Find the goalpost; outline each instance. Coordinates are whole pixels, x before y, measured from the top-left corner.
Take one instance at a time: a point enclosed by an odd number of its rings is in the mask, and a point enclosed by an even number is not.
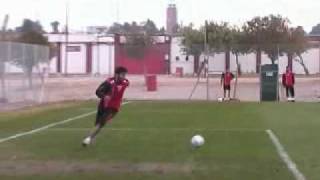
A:
[[[189,101],[192,98],[200,82],[201,78],[201,74],[204,73],[204,75],[207,79],[206,80],[206,98],[208,102],[210,99],[211,88],[210,87],[210,77],[214,76],[215,75],[219,75],[221,76],[217,78],[221,78],[222,73],[224,73],[226,69],[226,66],[224,65],[222,70],[221,67],[215,70],[214,67],[211,71],[210,60],[211,62],[210,58],[213,58],[212,61],[214,61],[217,59],[215,58],[217,54],[214,54],[214,56],[210,56],[209,46],[208,39],[209,32],[207,26],[208,28],[208,21],[205,21],[204,43],[204,44],[204,59],[200,67],[199,72],[197,72],[197,81],[194,86],[189,97]],[[238,72],[238,67],[236,67],[236,71],[230,71],[230,65],[229,67],[229,71],[234,74],[235,78],[234,84],[232,89],[231,90],[233,89],[233,99],[235,99],[237,94]],[[221,88],[220,89],[220,91],[224,91]],[[221,87],[220,83],[218,86]]]
[[[216,59],[207,60],[210,58],[205,58],[205,59],[201,64],[199,71],[197,74],[197,80],[193,88],[189,97],[189,100],[191,100],[199,85],[201,80],[202,75],[205,79],[206,77],[206,100],[212,100],[211,94],[215,94],[217,96],[213,98],[216,100],[223,94],[223,87],[220,83],[221,78],[222,74],[226,72],[225,70],[225,66],[222,67],[224,68],[209,68],[212,67],[218,67],[213,64],[212,64],[215,60]],[[233,81],[231,83],[231,99],[237,99],[238,79],[238,71],[236,70],[229,70],[229,72],[233,74],[235,77]],[[215,79],[214,84],[212,84],[212,80],[210,79]]]
[[[218,87],[216,90],[221,92],[221,93],[216,92],[216,97],[214,97],[216,100],[223,97],[223,84],[221,84],[221,77],[224,72],[225,74],[225,71],[215,70],[213,71],[208,71],[207,82],[207,84],[208,100],[211,100],[210,94],[211,90],[211,87],[215,87],[210,83],[210,78],[216,78],[218,81]],[[238,77],[238,73],[239,72],[230,70],[228,71],[234,75],[234,78],[232,82],[231,83],[230,98],[233,99],[237,99],[237,93]],[[222,94],[219,98],[219,96],[222,93]]]

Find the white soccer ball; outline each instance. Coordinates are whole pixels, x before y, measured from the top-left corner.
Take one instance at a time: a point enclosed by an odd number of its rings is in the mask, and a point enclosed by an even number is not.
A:
[[[82,143],[84,145],[82,146],[87,146],[91,144],[92,140],[90,137],[88,137],[84,139]]]
[[[294,102],[295,100],[295,98],[291,97],[290,97],[286,100],[289,102]]]
[[[218,102],[223,102],[224,100],[224,98],[220,98],[222,97],[218,98]]]
[[[192,137],[191,142],[192,147],[199,147],[203,145],[204,145],[205,141],[203,137],[200,135],[196,135]]]

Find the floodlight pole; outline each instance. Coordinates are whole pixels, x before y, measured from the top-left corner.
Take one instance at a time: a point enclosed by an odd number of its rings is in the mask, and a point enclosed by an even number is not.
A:
[[[65,57],[64,72],[66,77],[68,73],[67,71],[68,69],[68,52],[69,36],[69,1],[67,0],[66,3],[66,15],[65,13],[66,17],[65,16],[66,20],[66,27],[65,32],[66,30],[65,35]]]
[[[280,82],[281,84],[280,79],[279,77],[281,75],[279,74],[280,72],[279,73],[280,69],[280,65],[279,67],[280,61],[280,48],[278,43],[277,45],[277,52],[278,66],[277,81],[278,82],[277,85],[277,100],[280,101],[280,92],[279,94],[280,90]]]
[[[209,79],[209,72],[208,74],[209,68],[209,64],[208,53],[209,55],[208,49],[209,51],[208,46],[208,22],[206,19],[205,24],[205,32],[204,37],[205,35],[204,42],[205,56],[204,60],[205,65],[204,70],[205,68],[205,75],[207,79],[207,83],[206,81],[207,87],[207,101],[211,100],[210,99],[210,95],[209,95],[210,93],[209,82],[210,84]]]
[[[97,38],[97,64],[96,69],[97,67],[97,73],[96,71],[97,76],[100,76],[100,37],[98,33]]]

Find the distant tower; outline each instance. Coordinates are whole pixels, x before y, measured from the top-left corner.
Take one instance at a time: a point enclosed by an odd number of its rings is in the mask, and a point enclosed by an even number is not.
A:
[[[178,25],[177,9],[175,4],[172,2],[170,3],[169,4],[167,10],[167,21],[166,32],[171,35],[177,33]]]

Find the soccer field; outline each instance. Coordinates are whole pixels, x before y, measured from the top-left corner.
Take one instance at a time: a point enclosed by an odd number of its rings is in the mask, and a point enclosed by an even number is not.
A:
[[[319,154],[320,144],[320,120],[319,116],[320,105],[315,103],[298,103],[294,104],[280,103],[227,103],[185,102],[132,102],[123,106],[122,111],[113,121],[98,137],[96,142],[87,148],[81,147],[81,141],[87,134],[93,124],[96,102],[85,102],[58,104],[0,114],[0,180],[26,179],[39,180],[47,179],[84,180],[90,179],[127,180],[161,179],[210,180],[289,180],[299,179],[294,176],[294,170],[288,168],[286,162],[280,157],[275,144],[271,139],[266,130],[270,129],[278,139],[280,144],[284,147],[284,152],[297,166],[296,170],[309,180],[320,180],[320,158]],[[205,145],[198,149],[191,149],[189,142],[191,137],[196,134],[202,134],[206,140]]]

